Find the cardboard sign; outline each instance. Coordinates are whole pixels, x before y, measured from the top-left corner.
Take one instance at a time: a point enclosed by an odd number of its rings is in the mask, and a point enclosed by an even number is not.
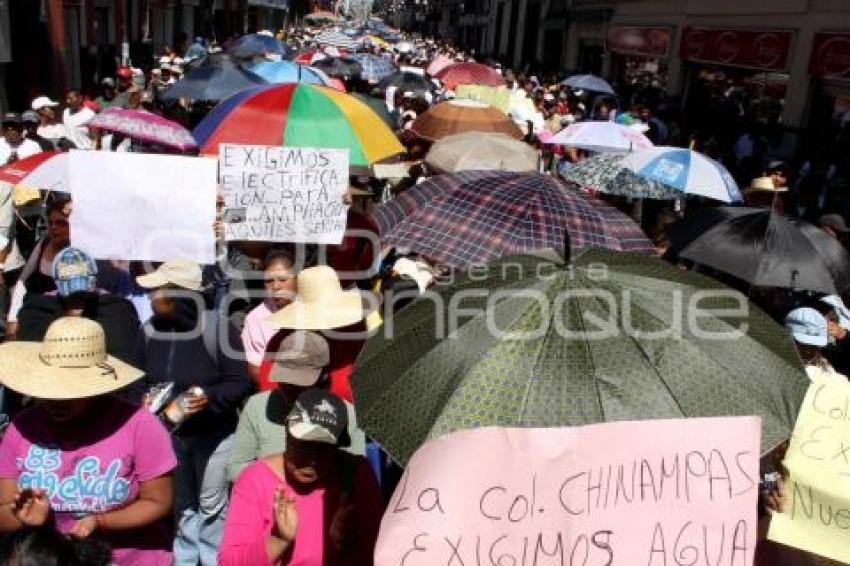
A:
[[[219,177],[224,203],[222,214],[226,240],[340,244],[345,233],[348,206],[343,201],[348,188],[349,159],[347,150],[336,149],[298,148],[221,144],[219,158]]]
[[[68,158],[68,185],[73,198],[73,212],[70,217],[71,243],[98,259],[161,261],[180,258],[211,265],[215,261],[216,163],[213,159],[169,155],[80,151],[71,151]]]
[[[580,565],[663,566],[673,564],[710,564],[714,566],[751,566],[757,537],[756,523],[760,421],[757,417],[622,422],[571,428],[524,429],[491,427],[457,432],[425,444],[413,455],[383,518],[375,556],[377,566],[485,565],[489,566]]]
[[[776,513],[772,516],[768,539],[846,563],[850,563],[850,382],[815,378],[805,397],[784,462],[789,475],[787,479],[787,506],[784,513]]]

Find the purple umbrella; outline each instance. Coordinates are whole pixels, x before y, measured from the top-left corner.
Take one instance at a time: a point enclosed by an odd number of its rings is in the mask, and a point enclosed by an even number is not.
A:
[[[654,246],[628,216],[600,200],[569,189],[553,177],[537,173],[518,173],[498,171],[467,171],[433,177],[403,192],[392,200],[374,210],[372,216],[381,233],[383,244],[405,247],[446,265],[461,268],[490,261],[505,254],[524,253],[549,247],[562,249],[567,241],[574,255],[586,247],[600,247],[613,250],[654,253]]]
[[[197,145],[190,131],[179,124],[147,111],[141,110],[134,110],[112,107],[99,114],[89,122],[87,126],[122,134],[132,138],[184,151],[197,149]]]

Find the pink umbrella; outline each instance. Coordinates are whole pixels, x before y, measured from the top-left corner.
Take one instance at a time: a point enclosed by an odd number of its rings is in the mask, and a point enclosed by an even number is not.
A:
[[[132,110],[112,107],[99,114],[87,124],[91,127],[123,134],[129,137],[184,151],[196,149],[197,145],[191,133],[187,129],[176,123],[155,114],[142,110]]]
[[[433,76],[435,75],[445,68],[455,63],[455,61],[444,55],[439,55],[428,67],[426,71],[428,75]]]

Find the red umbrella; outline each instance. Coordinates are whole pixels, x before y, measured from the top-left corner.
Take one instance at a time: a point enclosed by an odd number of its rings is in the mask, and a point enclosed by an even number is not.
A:
[[[500,74],[490,67],[478,63],[464,62],[447,66],[436,73],[435,77],[440,80],[447,89],[453,90],[459,85],[473,85],[492,86],[496,87],[501,86],[506,86],[506,82]]]
[[[54,157],[63,153],[59,151],[49,151],[36,154],[0,168],[0,181],[6,182],[15,185],[20,184],[26,177],[32,173],[43,164]]]

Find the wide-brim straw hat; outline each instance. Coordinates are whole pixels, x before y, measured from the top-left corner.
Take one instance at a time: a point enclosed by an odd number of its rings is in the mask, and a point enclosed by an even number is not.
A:
[[[202,281],[202,270],[199,264],[190,260],[180,259],[167,261],[154,271],[148,274],[136,277],[138,285],[146,289],[156,289],[170,285],[176,286],[180,288],[195,291],[203,290]]]
[[[314,331],[343,328],[362,321],[378,307],[378,301],[374,294],[358,290],[343,290],[337,273],[330,266],[316,266],[301,271],[297,278],[297,295],[292,302],[266,319],[267,324],[278,329],[310,330]]]
[[[754,179],[749,187],[743,192],[746,194],[762,192],[771,193],[785,193],[789,189],[785,187],[777,188],[774,186],[772,178],[768,177],[760,177]]]
[[[0,345],[0,383],[21,394],[39,399],[62,400],[88,398],[116,391],[143,377],[144,372],[106,354],[105,332],[97,322],[81,317],[63,317],[52,323],[48,328],[43,342],[10,342]]]

